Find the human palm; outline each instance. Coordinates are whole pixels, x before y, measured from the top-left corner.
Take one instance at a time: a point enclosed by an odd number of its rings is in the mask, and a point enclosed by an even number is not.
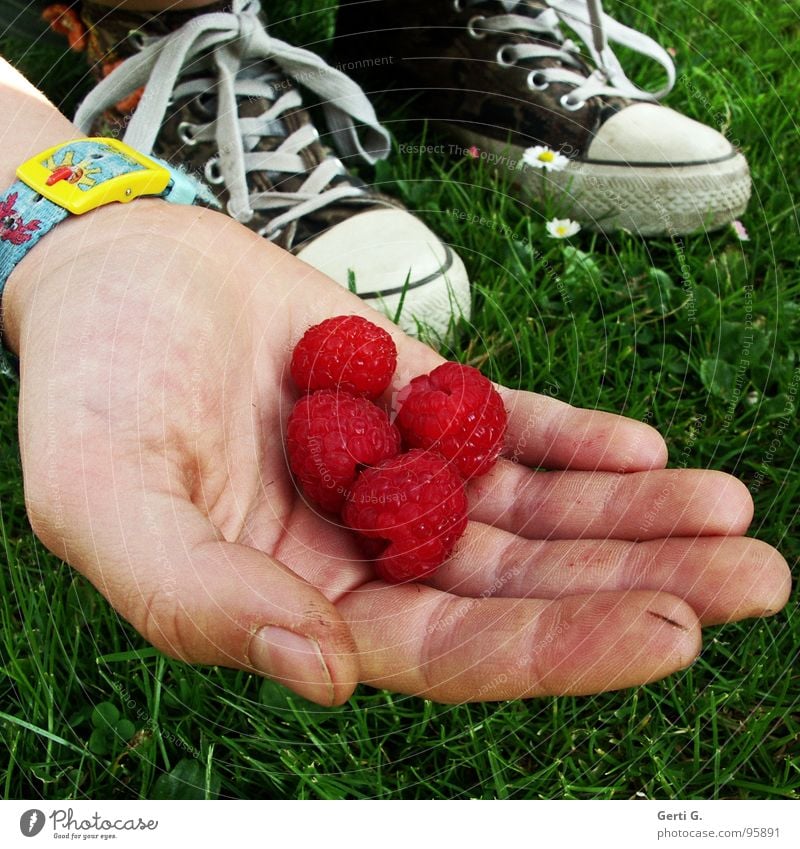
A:
[[[550,398],[503,389],[510,420],[506,456],[488,476],[469,483],[470,525],[452,560],[423,584],[391,586],[376,579],[349,532],[300,498],[286,466],[281,432],[295,396],[287,375],[288,352],[307,327],[331,315],[361,312],[391,330],[399,349],[398,385],[441,362],[432,350],[412,340],[325,277],[220,215],[141,201],[129,209],[104,212],[102,228],[72,245],[56,234],[44,241],[9,286],[9,334],[22,353],[20,427],[26,494],[32,526],[47,546],[82,572],[150,642],[177,658],[260,671],[323,704],[341,703],[359,681],[449,702],[562,693],[585,694],[652,681],[689,664],[700,649],[700,625],[769,614],[783,607],[789,591],[788,567],[774,548],[743,535],[753,514],[748,491],[732,477],[711,471],[665,470],[666,448],[654,430],[638,422],[599,412],[577,410]]]

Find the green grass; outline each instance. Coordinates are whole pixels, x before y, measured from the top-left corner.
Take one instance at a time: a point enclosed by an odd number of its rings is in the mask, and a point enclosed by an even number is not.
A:
[[[229,670],[192,668],[160,656],[115,615],[94,589],[35,541],[25,518],[16,432],[16,388],[4,382],[0,409],[2,537],[7,567],[0,571],[0,764],[3,797],[399,797],[608,798],[649,797],[796,798],[800,795],[800,625],[796,590],[786,611],[771,619],[708,629],[700,661],[682,673],[649,687],[598,696],[450,707],[361,688],[345,707],[319,709],[269,682]],[[796,572],[800,547],[793,531],[800,502],[797,351],[800,340],[796,105],[800,96],[800,21],[790,5],[757,0],[731,4],[708,0],[644,0],[634,8],[608,3],[609,10],[676,48],[680,80],[668,104],[725,131],[744,146],[752,167],[756,191],[744,220],[753,240],[740,244],[729,230],[676,242],[581,234],[567,247],[544,237],[544,211],[525,208],[487,166],[475,161],[396,156],[377,171],[377,181],[400,197],[461,253],[475,282],[474,332],[461,335],[453,355],[480,365],[492,378],[651,421],[668,437],[673,463],[734,471],[750,485],[757,504],[752,534],[780,548]],[[80,69],[48,75],[44,85],[56,100],[71,99]],[[37,80],[53,61],[26,50],[19,63]],[[462,226],[447,210],[481,215],[495,226]],[[413,140],[414,127],[396,119],[391,126],[401,141]],[[752,319],[753,342],[747,364],[741,366],[742,341]]]

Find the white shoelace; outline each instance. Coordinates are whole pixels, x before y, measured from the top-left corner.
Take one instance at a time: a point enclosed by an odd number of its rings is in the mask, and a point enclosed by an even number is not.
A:
[[[341,161],[330,156],[313,169],[296,192],[249,192],[246,174],[258,171],[290,175],[307,172],[301,152],[319,137],[314,127],[308,123],[287,136],[280,116],[302,105],[299,91],[286,88],[283,75],[265,69],[265,61],[274,62],[288,78],[298,81],[319,96],[335,146],[342,156],[359,155],[370,164],[389,155],[389,133],[381,126],[369,101],[357,84],[313,53],[270,37],[258,16],[259,0],[233,0],[232,11],[201,14],[168,36],[144,39],[141,51],[126,60],[96,86],[79,107],[74,122],[87,134],[100,114],[141,86],[147,87],[126,129],[124,141],[145,154],[150,153],[172,102],[178,99],[215,95],[216,111],[205,124],[182,123],[178,129],[183,143],[191,145],[201,141],[214,141],[219,154],[206,163],[206,178],[213,183],[224,182],[229,194],[228,212],[241,223],[252,220],[255,210],[287,210],[269,221],[262,234],[274,239],[288,223],[343,199],[367,195],[363,189],[347,183],[328,188],[332,180],[346,169]],[[264,98],[271,106],[258,117],[243,118],[238,115],[237,98]],[[260,139],[265,135],[286,136],[274,151],[255,151]],[[363,144],[354,124],[366,125]],[[178,78],[189,73],[193,77],[182,82]]]
[[[612,19],[603,12],[601,0],[546,0],[548,7],[534,17],[514,13],[520,2],[504,2],[508,14],[488,16],[478,14],[470,20],[469,30],[473,37],[480,38],[482,32],[526,32],[558,42],[558,46],[527,44],[506,44],[498,51],[497,59],[501,64],[512,65],[519,61],[551,58],[573,68],[544,68],[531,71],[527,81],[531,88],[543,89],[555,82],[573,85],[573,91],[561,99],[562,106],[573,111],[581,108],[589,98],[600,95],[619,96],[640,100],[657,101],[666,95],[675,85],[675,68],[671,57],[659,44],[649,37]],[[631,49],[659,63],[667,73],[667,86],[653,93],[641,89],[628,79],[618,59],[609,46],[610,41]],[[561,22],[571,28],[585,44],[597,69],[587,76],[579,59],[579,50],[573,41],[565,37],[560,27]],[[477,5],[481,0],[470,0],[459,5]]]

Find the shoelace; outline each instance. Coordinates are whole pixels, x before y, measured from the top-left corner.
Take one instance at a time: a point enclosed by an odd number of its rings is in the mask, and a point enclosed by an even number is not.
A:
[[[342,199],[366,195],[365,190],[352,184],[329,185],[346,170],[341,160],[330,156],[313,169],[296,191],[249,192],[246,174],[260,171],[293,176],[307,171],[301,152],[319,138],[316,129],[308,123],[287,136],[280,116],[303,105],[297,89],[286,90],[284,76],[263,66],[266,61],[274,62],[288,78],[299,81],[320,97],[335,146],[342,156],[359,155],[370,164],[389,155],[389,133],[381,126],[369,101],[357,84],[313,53],[269,36],[259,17],[259,0],[234,0],[231,12],[216,12],[197,16],[170,35],[149,39],[143,36],[141,50],[123,62],[93,89],[78,109],[74,122],[86,133],[100,114],[132,91],[146,84],[145,92],[125,131],[124,141],[145,154],[150,153],[172,101],[215,94],[216,112],[206,124],[180,124],[179,134],[185,145],[214,140],[219,154],[206,163],[206,178],[213,183],[224,182],[229,194],[228,212],[244,224],[252,219],[256,210],[287,210],[271,219],[261,234],[274,239],[287,224]],[[271,105],[261,116],[244,118],[238,115],[237,98],[265,98]],[[275,151],[254,150],[263,136],[286,136]],[[366,125],[363,144],[354,123]],[[188,71],[190,79],[178,81]]]
[[[546,0],[548,7],[535,16],[513,13],[524,1],[504,2],[508,14],[487,16],[476,14],[468,23],[469,33],[476,38],[485,37],[485,32],[526,32],[558,42],[558,46],[531,44],[507,44],[498,49],[497,60],[500,64],[510,66],[525,60],[555,59],[569,67],[535,69],[528,75],[528,86],[542,90],[554,82],[574,85],[573,91],[561,98],[561,105],[572,111],[580,109],[589,98],[601,95],[618,96],[655,102],[665,96],[675,85],[675,69],[671,57],[659,44],[649,37],[614,20],[603,12],[601,0]],[[640,89],[628,78],[608,42],[615,42],[658,62],[667,72],[667,86],[653,93]],[[579,60],[579,49],[571,39],[565,38],[560,26],[561,22],[570,27],[586,45],[596,68],[588,77],[583,69],[585,65]],[[453,0],[458,10],[481,4],[481,0]]]

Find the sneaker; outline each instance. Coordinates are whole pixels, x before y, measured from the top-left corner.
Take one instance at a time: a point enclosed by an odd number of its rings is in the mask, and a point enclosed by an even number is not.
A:
[[[360,88],[349,77],[326,64],[318,55],[270,37],[255,0],[235,0],[202,11],[133,12],[84,1],[81,8],[88,57],[99,82],[79,107],[75,122],[83,132],[119,137],[138,150],[172,161],[206,179],[227,214],[355,292],[413,334],[424,329],[443,339],[456,317],[469,318],[470,294],[467,274],[461,259],[397,201],[374,190],[348,170],[344,160],[374,162],[389,154],[389,137]],[[316,95],[330,132],[323,140],[303,105],[297,82]],[[331,153],[328,141],[339,151],[340,158]]]
[[[670,55],[652,39],[605,16],[599,0],[433,0],[384,0],[342,6],[336,50],[357,69],[385,68],[391,76],[385,83],[408,99],[415,116],[434,120],[463,146],[474,146],[514,169],[515,180],[528,197],[556,196],[561,212],[601,231],[623,228],[645,235],[678,234],[724,226],[744,212],[752,189],[746,158],[719,132],[657,103],[675,84],[675,69]],[[637,87],[628,78],[608,42],[617,43],[661,64],[667,85],[652,94]],[[583,42],[586,58],[564,28]]]

